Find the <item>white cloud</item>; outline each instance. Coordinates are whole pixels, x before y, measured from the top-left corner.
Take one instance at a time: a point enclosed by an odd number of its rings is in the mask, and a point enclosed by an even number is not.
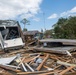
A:
[[[54,13],[53,15],[52,13],[52,15],[47,18],[49,19],[54,19],[58,17],[58,15]]]
[[[76,6],[70,10],[69,13],[76,13]]]
[[[72,16],[76,16],[76,6],[70,10],[67,11],[60,14],[60,17],[65,17]]]
[[[76,14],[68,14],[68,16],[72,16],[72,17],[76,16]]]
[[[43,0],[0,0],[0,19],[8,19],[17,18],[15,17],[20,16],[22,18],[26,17],[27,18],[35,16],[40,10],[40,5],[42,1]]]
[[[40,20],[40,18],[35,18],[37,17],[33,18],[33,20],[39,22]]]
[[[68,12],[64,12],[60,14],[60,18],[61,17],[68,15]]]

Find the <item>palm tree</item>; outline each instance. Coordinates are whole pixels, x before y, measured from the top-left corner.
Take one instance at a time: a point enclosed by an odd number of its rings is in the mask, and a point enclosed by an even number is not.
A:
[[[25,24],[24,25],[24,30],[26,25],[30,25],[30,21],[28,21],[25,17],[22,21],[21,19],[21,23]]]

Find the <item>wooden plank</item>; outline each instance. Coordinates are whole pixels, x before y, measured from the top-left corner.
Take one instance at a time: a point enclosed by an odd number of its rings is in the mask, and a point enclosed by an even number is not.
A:
[[[61,54],[67,54],[67,51],[71,52],[72,51],[76,50],[76,47],[60,47],[48,48],[41,47],[39,48],[40,47],[35,47],[34,50],[44,52],[56,53]]]
[[[59,65],[54,68],[55,69],[56,69],[60,67],[61,66],[63,65]],[[72,60],[69,60],[65,62],[70,62]]]
[[[49,55],[48,53],[42,62],[42,63],[35,69],[39,71],[42,67],[43,65],[49,57]]]
[[[48,70],[54,70],[54,69],[49,67],[45,65],[42,66]]]
[[[44,71],[40,71],[28,72],[20,72],[16,74],[18,75],[22,75],[33,74],[37,74],[35,75],[43,73],[51,72],[52,71],[44,70]]]
[[[60,64],[66,66],[75,66],[76,68],[76,64],[71,64],[66,62],[58,61],[57,60],[57,64]]]
[[[13,74],[7,71],[3,71],[5,72],[0,72],[0,75],[13,75]]]
[[[26,63],[25,64],[33,73],[34,71],[35,70]]]
[[[59,72],[61,72],[61,70],[55,70],[54,72],[50,72],[39,74],[35,74],[38,75],[53,75]]]
[[[50,75],[56,73],[54,72],[46,72],[48,73],[37,74],[38,75]]]
[[[63,74],[64,75],[76,75],[76,72],[71,73]]]
[[[21,70],[17,70],[3,65],[0,65],[0,68],[4,68],[3,69],[12,71],[17,72],[21,72]]]
[[[28,48],[30,49],[24,49],[18,50],[8,53],[8,55],[16,54],[17,53],[21,53],[33,50],[33,48]]]
[[[28,46],[36,42],[36,40],[33,41],[27,44],[27,46]]]
[[[30,62],[29,65],[34,62],[35,59],[39,58],[40,55],[37,55],[37,56],[30,60],[28,61]]]
[[[72,66],[70,67],[69,67],[66,69],[59,73],[59,75],[63,75],[64,74],[75,67],[76,66]]]

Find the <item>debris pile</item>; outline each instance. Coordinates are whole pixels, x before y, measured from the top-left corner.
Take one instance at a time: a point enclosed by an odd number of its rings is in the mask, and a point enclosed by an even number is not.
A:
[[[68,39],[70,40],[66,39],[41,39],[43,40],[39,40],[39,44],[38,47],[33,48],[38,51],[40,51],[52,53],[65,54],[70,55],[71,56],[70,52],[76,51],[76,40],[72,40]]]
[[[75,71],[76,73],[76,52],[71,53],[72,56],[64,55],[60,54],[56,54],[41,52],[40,53],[36,52],[37,53],[31,52],[34,50],[27,50],[23,49],[23,50],[14,51],[10,53],[5,53],[5,54],[1,56],[0,61],[0,74],[3,75],[66,75],[70,74],[68,75],[76,74]]]

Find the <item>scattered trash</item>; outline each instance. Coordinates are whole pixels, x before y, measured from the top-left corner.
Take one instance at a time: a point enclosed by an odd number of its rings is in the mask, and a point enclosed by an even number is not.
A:
[[[43,59],[39,58],[34,61],[38,64],[39,64],[43,61],[41,60]]]
[[[7,65],[11,63],[16,57],[17,56],[13,56],[13,57],[4,58],[0,58],[0,64],[5,65]]]

